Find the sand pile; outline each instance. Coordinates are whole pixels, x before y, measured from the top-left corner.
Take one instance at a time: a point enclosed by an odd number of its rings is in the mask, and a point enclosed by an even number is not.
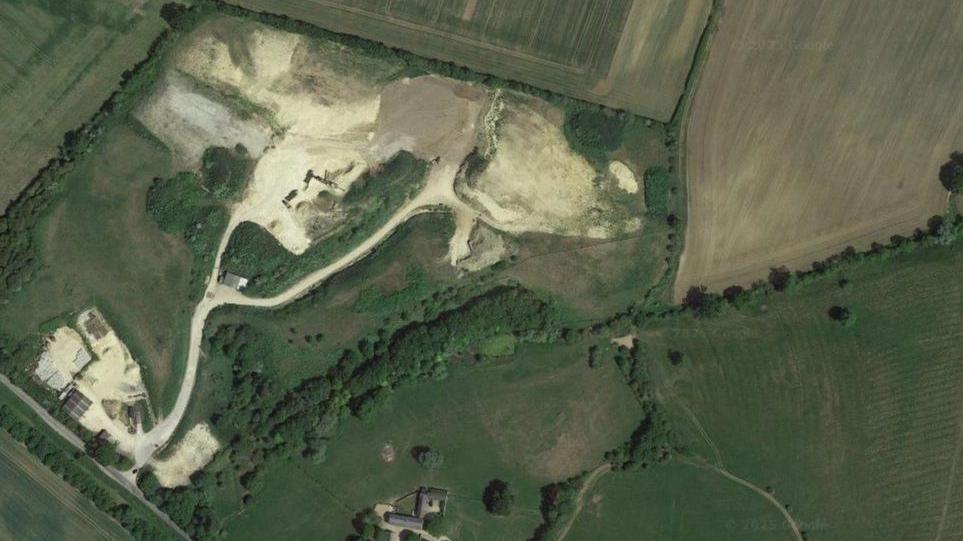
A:
[[[189,484],[191,475],[209,463],[221,445],[217,440],[206,423],[200,423],[192,428],[177,445],[177,447],[172,455],[165,459],[155,460],[151,462],[154,472],[162,486],[170,488]]]

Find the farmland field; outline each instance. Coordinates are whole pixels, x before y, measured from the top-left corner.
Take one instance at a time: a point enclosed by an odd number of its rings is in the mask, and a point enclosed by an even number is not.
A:
[[[691,540],[734,539],[749,541],[789,541],[791,537],[779,512],[754,493],[734,484],[712,471],[682,464],[670,464],[637,473],[609,473],[588,493],[583,507],[567,537],[567,541],[589,541],[599,539]]]
[[[55,153],[65,134],[91,117],[117,85],[122,73],[144,57],[150,44],[165,26],[159,15],[160,0],[94,0],[85,2],[71,1],[7,1],[0,3],[0,34],[5,38],[0,49],[0,115],[4,120],[0,133],[0,213]]]
[[[671,117],[685,82],[689,66],[709,11],[709,0],[686,2],[674,0],[535,1],[522,4],[508,0],[422,0],[398,2],[383,0],[350,1],[340,0],[297,0],[281,4],[265,0],[234,0],[236,4],[257,11],[279,13],[335,31],[362,36],[432,58],[453,62],[473,69],[665,121]]]
[[[393,500],[424,484],[450,489],[449,524],[454,539],[523,539],[539,524],[540,486],[590,469],[601,461],[603,452],[621,443],[631,432],[639,416],[638,404],[612,364],[592,370],[585,364],[585,347],[523,346],[516,355],[482,365],[454,367],[448,380],[399,389],[381,411],[368,421],[349,421],[328,446],[328,461],[320,466],[297,460],[273,463],[266,473],[264,489],[227,527],[229,538],[261,539],[269,526],[275,534],[297,539],[309,536],[338,540],[350,532],[353,514],[376,503]],[[480,500],[484,485],[494,477],[506,480],[518,494],[512,515],[502,519],[487,515]],[[411,448],[424,444],[444,453],[445,463],[437,472],[423,469],[411,456]],[[386,462],[381,455],[385,444],[395,449],[395,459]]]
[[[75,539],[79,541],[88,540],[114,540],[131,539],[121,527],[93,505],[83,496],[50,471],[41,463],[21,444],[10,437],[7,433],[0,431],[0,478],[3,488],[0,492],[0,538],[23,540]]]
[[[852,245],[861,249],[896,234],[906,235],[946,208],[946,194],[937,177],[940,165],[963,144],[963,104],[958,93],[963,57],[949,52],[963,49],[963,10],[958,2],[938,2],[921,11],[915,2],[793,2],[747,1],[727,4],[711,40],[708,58],[698,82],[688,121],[685,161],[689,192],[688,233],[675,290],[677,299],[692,285],[705,285],[715,290],[764,278],[772,266],[804,267]]]
[[[815,539],[959,539],[963,534],[963,469],[959,465],[963,451],[963,368],[959,348],[963,335],[963,282],[960,278],[963,250],[956,248],[932,248],[883,262],[876,261],[824,279],[797,292],[768,297],[762,304],[707,321],[685,319],[652,329],[641,339],[650,357],[657,393],[691,443],[690,450],[705,460],[760,487],[770,487],[777,498]],[[828,317],[830,306],[846,306],[854,315],[855,323],[846,327]],[[664,360],[668,349],[683,351],[686,359],[676,366]],[[838,285],[838,278],[850,280],[845,288]]]

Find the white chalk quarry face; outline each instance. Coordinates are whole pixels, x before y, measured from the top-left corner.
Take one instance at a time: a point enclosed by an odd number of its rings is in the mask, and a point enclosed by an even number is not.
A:
[[[492,159],[484,171],[469,183],[459,186],[460,192],[503,229],[514,232],[539,232],[605,238],[621,232],[634,225],[610,220],[607,214],[608,205],[602,198],[596,180],[599,175],[590,163],[571,149],[562,130],[561,112],[540,100],[505,92],[505,101],[498,121],[496,136],[490,138],[498,142]]]

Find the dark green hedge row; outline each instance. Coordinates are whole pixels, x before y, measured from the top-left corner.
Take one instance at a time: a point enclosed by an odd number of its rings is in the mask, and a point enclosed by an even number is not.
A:
[[[57,154],[37,174],[23,191],[8,206],[0,219],[0,302],[18,291],[33,277],[40,265],[34,239],[37,226],[64,190],[63,184],[79,160],[90,152],[110,122],[123,120],[143,95],[152,88],[161,73],[178,36],[197,23],[197,14],[190,12],[182,16],[180,30],[165,30],[150,46],[147,57],[122,75],[119,88],[112,93],[90,120],[74,130],[67,132]]]
[[[56,442],[43,432],[24,422],[16,412],[5,404],[0,404],[0,427],[18,441],[24,444],[30,452],[52,471],[90,500],[96,507],[110,516],[128,531],[137,540],[156,540],[179,539],[174,533],[157,526],[155,517],[140,509],[134,509],[111,491],[104,488],[79,462],[85,459],[84,453],[78,450],[67,450],[65,445]]]

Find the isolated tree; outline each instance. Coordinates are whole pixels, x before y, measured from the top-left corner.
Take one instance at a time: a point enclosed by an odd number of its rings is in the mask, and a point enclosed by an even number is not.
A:
[[[672,365],[677,365],[681,364],[684,359],[684,355],[682,352],[675,350],[668,350],[668,358]]]
[[[423,468],[430,470],[437,470],[444,464],[444,457],[442,453],[428,447],[421,447],[416,450],[415,455],[416,460]]]
[[[846,307],[837,305],[830,308],[828,314],[830,318],[846,326],[850,326],[854,321],[851,311]]]
[[[488,512],[495,515],[505,516],[510,514],[511,508],[514,502],[514,494],[507,483],[499,479],[494,479],[488,483],[483,494],[483,502]]]
[[[952,153],[949,161],[941,167],[939,175],[940,181],[947,190],[953,193],[959,193],[963,192],[963,152],[956,151]]]

